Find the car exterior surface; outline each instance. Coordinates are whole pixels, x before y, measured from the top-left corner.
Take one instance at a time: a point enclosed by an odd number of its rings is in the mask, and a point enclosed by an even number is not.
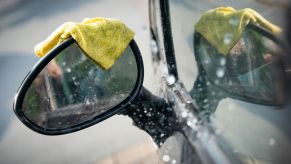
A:
[[[285,27],[286,21],[287,1],[257,1],[253,0],[240,2],[236,1],[210,1],[202,0],[192,1],[188,0],[176,1],[159,0],[161,1],[150,0],[149,3],[151,35],[152,57],[154,63],[155,75],[161,81],[160,86],[160,96],[172,102],[174,110],[181,126],[181,130],[169,137],[161,147],[160,157],[167,163],[267,163],[288,163],[290,160],[289,152],[291,151],[290,143],[291,139],[290,122],[289,118],[291,114],[289,104],[281,106],[271,106],[266,103],[256,104],[250,99],[242,99],[229,97],[220,101],[215,111],[210,114],[206,119],[202,116],[193,97],[192,98],[190,92],[198,76],[199,72],[194,53],[194,26],[205,11],[218,7],[229,6],[239,9],[250,8],[254,9],[267,19],[281,27]],[[215,97],[205,97],[205,105]]]

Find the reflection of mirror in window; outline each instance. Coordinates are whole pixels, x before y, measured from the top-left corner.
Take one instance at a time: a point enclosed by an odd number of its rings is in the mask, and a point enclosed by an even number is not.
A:
[[[251,8],[257,11],[264,17],[275,24],[283,27],[285,22],[284,7],[279,5],[285,0],[275,1],[259,1],[255,0],[235,1],[213,0],[215,1],[203,0],[173,0],[169,2],[170,6],[171,22],[176,59],[179,78],[190,92],[195,100],[197,105],[202,108],[201,113],[206,110],[210,111],[209,119],[219,145],[225,155],[229,156],[233,155],[244,163],[285,163],[290,160],[291,143],[290,118],[290,107],[282,106],[273,107],[266,105],[259,105],[242,101],[236,99],[226,98],[225,92],[221,92],[221,87],[228,91],[238,93],[249,96],[248,100],[253,100],[259,98],[268,102],[274,102],[274,96],[279,99],[281,92],[284,88],[282,84],[282,68],[277,62],[277,54],[280,53],[272,40],[266,37],[255,38],[257,34],[251,35],[254,32],[245,33],[244,36],[231,51],[229,56],[220,56],[219,59],[207,54],[217,54],[216,50],[208,46],[204,46],[199,50],[205,54],[200,56],[201,60],[200,64],[204,65],[205,70],[202,74],[207,74],[212,80],[213,86],[208,78],[204,76],[197,77],[198,73],[198,67],[194,57],[193,40],[194,26],[204,12],[210,9],[223,6],[230,6],[236,9]],[[201,39],[200,44],[208,43],[205,39]],[[194,84],[195,90],[192,89]]]
[[[284,67],[280,59],[281,53],[276,43],[275,43],[270,39],[255,31],[250,28],[247,28],[242,37],[226,56],[218,52],[216,48],[210,44],[207,40],[200,36],[197,55],[201,62],[202,66],[205,71],[208,78],[212,83],[228,93],[234,93],[234,94],[255,99],[259,99],[266,102],[277,103],[283,102],[281,93],[283,93],[285,86]],[[230,94],[225,97],[234,97]]]

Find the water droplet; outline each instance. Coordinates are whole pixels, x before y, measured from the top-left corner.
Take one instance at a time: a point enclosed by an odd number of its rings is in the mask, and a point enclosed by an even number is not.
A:
[[[157,44],[155,40],[151,40],[150,43],[150,45],[152,53],[157,54],[158,52],[158,48]]]
[[[225,34],[223,41],[225,45],[226,44],[227,45],[231,43],[233,36],[233,34],[229,33]]]
[[[151,113],[147,113],[146,115],[147,117],[151,117],[152,116]]]
[[[220,65],[223,66],[226,64],[226,60],[223,56],[221,59],[220,57]]]
[[[269,140],[269,144],[270,146],[274,146],[276,144],[276,140],[272,138],[270,139]]]
[[[70,70],[72,69],[68,68],[65,70],[70,73],[72,71]]]
[[[85,102],[86,105],[90,105],[90,102],[88,98]]]
[[[72,80],[75,81],[76,79],[76,77],[72,77]]]
[[[167,155],[163,155],[163,161],[165,162],[169,162],[170,161],[170,157]]]
[[[176,160],[172,160],[172,164],[176,164],[177,163]]]
[[[188,113],[187,115],[187,112],[183,111],[181,115],[183,118],[187,117]]]
[[[66,62],[63,62],[62,65],[65,66],[66,64]]]
[[[209,64],[210,62],[211,61],[206,59],[202,62],[205,64]]]
[[[190,126],[192,126],[192,122],[191,121],[187,121],[187,125]]]
[[[233,85],[233,83],[230,79],[229,84],[229,85]]]
[[[220,78],[224,76],[225,72],[224,68],[218,68],[216,71],[217,78],[218,77]]]
[[[170,85],[171,85],[175,83],[175,77],[173,75],[169,75],[166,80],[168,81],[166,82]]]

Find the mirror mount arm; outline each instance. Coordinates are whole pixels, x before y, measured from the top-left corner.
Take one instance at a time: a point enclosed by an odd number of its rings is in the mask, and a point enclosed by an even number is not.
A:
[[[138,96],[134,99],[132,103],[128,104],[125,108],[120,114],[126,115],[132,118],[134,125],[147,132],[153,139],[158,146],[161,146],[163,142],[175,132],[179,129],[177,122],[176,124],[176,120],[175,114],[169,103],[168,103],[163,99],[159,97],[154,95],[149,91],[145,88],[143,86]]]

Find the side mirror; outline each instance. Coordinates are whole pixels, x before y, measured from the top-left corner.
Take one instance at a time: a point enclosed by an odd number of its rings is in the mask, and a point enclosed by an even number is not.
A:
[[[225,92],[227,96],[246,101],[266,105],[283,105],[287,98],[286,94],[287,90],[286,77],[286,67],[283,50],[281,46],[282,44],[269,32],[257,26],[250,24],[246,28],[241,38],[227,55],[220,54],[217,49],[208,42],[202,35],[197,32],[194,35],[194,41],[195,57],[197,61],[200,73],[202,70],[206,75],[208,79],[215,87],[219,88]]]
[[[74,39],[70,38],[58,46],[47,55],[37,64],[33,68],[21,85],[15,98],[14,106],[14,110],[19,119],[28,127],[33,130],[43,134],[52,135],[63,134],[77,131],[97,123],[117,113],[121,110],[136,97],[142,87],[143,79],[143,64],[140,52],[134,40],[132,40],[127,48],[121,56],[109,70],[104,70],[88,57],[84,53],[79,47]]]

